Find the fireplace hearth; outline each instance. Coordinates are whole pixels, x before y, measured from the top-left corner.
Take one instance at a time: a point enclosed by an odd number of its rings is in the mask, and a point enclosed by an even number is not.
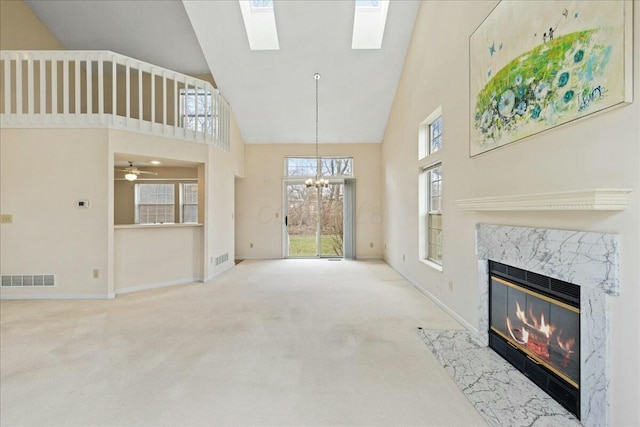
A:
[[[490,316],[489,311],[489,260],[577,286],[580,290],[579,299],[581,309],[579,313],[579,345],[574,343],[574,349],[579,349],[579,419],[585,427],[609,425],[609,312],[607,298],[611,295],[619,295],[619,241],[617,235],[591,232],[477,224],[476,229],[476,253],[478,260],[478,289],[479,293],[478,318],[478,339],[489,347]],[[526,314],[528,309],[520,307]],[[530,318],[527,323],[535,324]],[[511,350],[516,350],[506,344]]]
[[[580,418],[580,287],[572,284],[489,260],[489,346],[530,379],[573,414]]]

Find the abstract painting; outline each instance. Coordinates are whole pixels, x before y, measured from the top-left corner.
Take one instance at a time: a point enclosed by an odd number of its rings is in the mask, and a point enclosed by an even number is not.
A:
[[[557,126],[609,108],[631,102],[632,26],[632,2],[619,0],[599,1],[504,1],[497,5],[486,19],[470,37],[470,156],[474,156]]]

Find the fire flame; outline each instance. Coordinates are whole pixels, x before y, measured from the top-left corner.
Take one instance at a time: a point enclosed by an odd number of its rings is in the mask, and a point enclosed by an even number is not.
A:
[[[552,341],[557,342],[557,349],[562,350],[563,354],[561,365],[566,368],[574,351],[576,338],[572,337],[565,339],[562,337],[563,331],[547,321],[543,313],[535,316],[533,308],[530,304],[526,311],[522,309],[518,301],[516,301],[515,313],[517,318],[522,326],[517,324],[513,327],[511,321],[507,315],[506,322],[507,329],[512,339],[519,344],[526,347],[535,354],[544,360],[549,361]]]
[[[573,348],[575,344],[575,339],[574,337],[566,339],[567,340],[562,340],[562,331],[561,329],[556,338],[556,340],[560,348],[564,351],[569,354],[574,353]]]
[[[516,315],[519,320],[528,327],[533,329],[545,335],[547,339],[549,338],[555,329],[553,325],[545,323],[544,314],[540,313],[540,321],[538,322],[537,318],[533,314],[532,309],[533,308],[529,307],[529,317],[525,314],[524,310],[522,310],[517,300],[516,303]],[[528,319],[532,319],[531,321]]]

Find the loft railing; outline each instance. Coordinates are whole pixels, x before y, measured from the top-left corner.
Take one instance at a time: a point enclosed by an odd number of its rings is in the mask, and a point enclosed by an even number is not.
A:
[[[4,127],[72,127],[105,126],[155,134],[198,142],[212,143],[224,151],[229,151],[230,109],[227,102],[209,82],[128,57],[108,51],[0,51],[0,124]]]

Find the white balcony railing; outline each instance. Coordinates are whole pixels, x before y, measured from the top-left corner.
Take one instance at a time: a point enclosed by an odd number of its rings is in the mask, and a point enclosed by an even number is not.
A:
[[[4,127],[74,127],[105,126],[161,135],[198,142],[212,143],[224,151],[229,151],[229,134],[230,112],[228,103],[209,82],[108,51],[0,51],[0,124]]]

